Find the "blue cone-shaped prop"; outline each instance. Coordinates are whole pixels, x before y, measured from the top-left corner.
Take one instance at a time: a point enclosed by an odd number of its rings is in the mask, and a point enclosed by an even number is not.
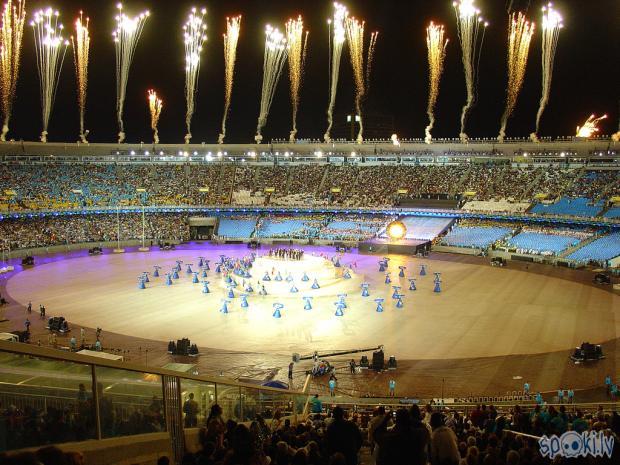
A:
[[[379,264],[379,272],[385,272],[385,265],[383,261],[380,261]]]
[[[239,285],[238,284],[235,279],[231,279],[230,284],[233,288],[235,288]]]
[[[210,293],[210,290],[208,286],[209,282],[210,281],[204,281],[202,282],[203,286],[202,292],[206,294]]]
[[[276,281],[282,281],[282,277],[280,272],[278,270],[277,274],[274,279]]]
[[[232,279],[229,274],[224,277],[224,282],[227,284],[231,283]]]
[[[396,303],[396,308],[402,308],[403,306],[402,295],[399,295],[398,299]]]
[[[382,298],[378,298],[374,300],[377,303],[376,312],[380,312],[379,313],[384,311],[383,305],[384,299]]]
[[[232,288],[229,288],[228,293],[227,295],[229,299],[233,299],[235,296],[234,297],[234,292]]]
[[[342,306],[338,305],[336,308],[335,316],[340,317],[344,315],[343,308]]]
[[[426,269],[426,265],[422,264],[420,270],[420,276],[425,276],[427,274]]]
[[[210,268],[209,264],[210,260],[204,260],[204,266],[207,271],[211,270],[210,269]]]
[[[368,297],[369,295],[369,285],[368,283],[364,283],[361,285],[362,289],[362,297]]]
[[[304,306],[304,310],[311,310],[312,308],[311,302],[312,298],[313,297],[303,297],[303,299],[305,302]]]
[[[202,278],[207,278],[207,272],[206,268],[203,268],[201,275]]]
[[[215,272],[217,273],[221,273],[221,265],[219,263],[216,265]]]
[[[390,274],[388,273],[386,273],[385,278],[385,284],[390,284],[391,282]]]
[[[193,272],[192,267],[191,269],[191,264],[187,264],[186,270],[186,274],[192,274]]]
[[[200,268],[202,268],[204,264],[203,262],[203,258],[205,257],[199,257],[198,265],[196,265]]]
[[[435,283],[434,292],[436,293],[440,293],[441,291],[441,281],[436,281]]]
[[[262,279],[264,281],[271,281],[271,279],[268,272],[265,272],[265,274]]]
[[[244,278],[249,279],[253,276],[248,272],[250,271],[245,270],[245,273],[243,275]]]
[[[334,262],[334,267],[341,267],[341,266],[340,262],[338,258],[336,258],[336,260]]]
[[[306,272],[304,272],[302,277],[301,280],[302,282],[306,282],[309,281],[309,277],[307,276]]]
[[[145,283],[149,283],[150,281],[148,275],[150,273],[146,272],[143,272],[143,276],[144,280]]]
[[[154,277],[158,277],[160,276],[159,271],[160,267],[159,266],[155,266],[154,269],[154,271],[152,275]]]
[[[222,306],[220,310],[220,312],[224,314],[228,314],[228,310],[227,303],[228,302],[224,301]]]
[[[319,289],[320,287],[316,278],[315,278],[313,283],[311,287],[313,289]]]
[[[289,273],[286,278],[287,283],[288,282],[292,282],[293,280],[293,278],[291,274]]]
[[[244,289],[246,293],[250,293],[254,292],[254,290],[250,283],[248,283],[245,288],[246,289]]]
[[[399,270],[399,275],[398,275],[400,278],[404,278],[405,276],[404,270],[407,268],[404,266],[399,266],[400,272]]]
[[[298,292],[298,288],[293,284],[290,289],[290,293],[296,293]]]
[[[345,300],[346,296],[347,298],[347,294],[338,294],[339,299],[339,303],[343,308],[347,308],[347,307]]]
[[[175,269],[172,275],[172,278],[175,279],[179,279],[179,275],[177,270]]]
[[[249,305],[248,306],[247,295],[245,294],[241,294],[241,301],[240,306],[243,308],[247,308]]]
[[[274,303],[273,306],[274,310],[273,317],[276,318],[281,318],[281,309],[284,307],[283,304],[278,303]]]
[[[349,268],[348,270],[347,268],[343,274],[343,278],[346,279],[351,279],[351,276]]]
[[[142,275],[138,279],[138,289],[144,289],[146,288],[145,283]]]
[[[199,283],[199,279],[198,274],[199,274],[198,272],[194,272],[193,274],[192,283]]]
[[[401,288],[401,286],[392,286],[394,290],[392,297],[393,299],[397,299],[399,295],[399,291]]]
[[[415,279],[411,278],[409,280],[410,283],[409,288],[410,291],[414,291],[417,290],[415,283]]]
[[[170,273],[166,273],[166,278],[165,283],[167,286],[171,286],[172,284],[171,276]]]

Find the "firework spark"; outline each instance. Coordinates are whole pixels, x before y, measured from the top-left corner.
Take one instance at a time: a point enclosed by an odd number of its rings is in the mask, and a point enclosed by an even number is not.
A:
[[[364,66],[365,61],[364,52],[364,30],[365,24],[352,17],[347,17],[345,23],[345,27],[347,38],[349,45],[350,57],[356,89],[355,103],[357,116],[359,116],[359,131],[356,139],[358,143],[363,143],[363,125],[362,102],[366,95],[366,92],[370,70],[370,68]],[[368,55],[365,60],[369,66],[371,65],[377,37],[377,32],[372,32],[370,39],[370,44],[368,48]]]
[[[289,19],[286,25],[286,37],[289,49],[288,55],[290,88],[292,108],[292,129],[290,132],[290,142],[295,142],[297,131],[297,127],[296,123],[299,104],[299,92],[303,76],[304,66],[305,62],[308,31],[304,35],[302,18],[300,15],[297,20]]]
[[[118,12],[115,18],[116,24],[116,28],[113,32],[113,37],[115,45],[116,59],[117,118],[119,127],[118,142],[120,143],[124,142],[125,138],[123,115],[127,84],[129,73],[135,50],[143,29],[145,23],[150,14],[148,10],[135,17],[131,18],[123,13],[123,7],[120,2],[117,6]]]
[[[16,0],[15,5],[13,4],[13,0],[9,0],[5,3],[2,15],[2,24],[0,28],[0,88],[1,98],[0,103],[4,119],[1,133],[0,140],[5,141],[9,129],[9,125],[19,72],[20,65],[24,23],[25,23],[25,0]]]
[[[221,133],[219,134],[218,143],[223,145],[226,133],[226,122],[231,102],[232,88],[233,88],[237,46],[240,33],[241,16],[231,18],[227,18],[227,31],[224,35],[225,84],[225,98],[223,118],[222,117]]]
[[[576,133],[576,137],[585,138],[589,138],[599,132],[598,123],[603,120],[607,118],[606,114],[598,118],[593,114],[588,117],[588,118],[583,124],[582,126],[577,126]]]
[[[428,55],[429,77],[429,95],[428,99],[427,112],[429,119],[429,123],[425,130],[425,142],[430,144],[432,140],[431,132],[435,121],[434,110],[438,95],[440,82],[443,71],[448,39],[444,39],[444,25],[435,25],[432,21],[426,30],[426,40]]]
[[[163,106],[163,100],[158,97],[156,91],[150,88],[147,93],[148,102],[150,114],[150,124],[153,131],[153,144],[159,144],[158,129],[158,124],[161,113]]]
[[[506,106],[502,116],[500,129],[498,137],[499,143],[504,141],[507,123],[515,108],[518,96],[523,83],[528,58],[531,39],[533,35],[535,27],[534,23],[530,23],[523,13],[511,13],[508,40],[508,58],[507,62],[508,72],[508,76]]]
[[[466,102],[462,109],[461,120],[460,138],[465,142],[468,138],[465,129],[468,115],[475,103],[479,60],[480,54],[484,40],[484,35],[487,24],[480,15],[480,10],[474,6],[475,0],[460,0],[453,3],[455,10],[457,22],[457,29],[462,51],[462,59],[464,70],[466,83],[467,97]],[[482,26],[482,33],[479,32]]]
[[[255,141],[260,144],[262,141],[262,130],[266,124],[270,108],[278,81],[283,69],[288,53],[288,47],[285,36],[276,28],[267,25],[266,33],[263,72],[263,79],[260,110],[257,127],[257,132],[255,137]]]
[[[207,38],[206,33],[207,26],[204,23],[204,18],[207,10],[203,8],[198,14],[196,8],[192,8],[187,21],[183,27],[185,54],[186,70],[185,86],[186,108],[186,116],[185,120],[187,131],[185,138],[185,143],[188,144],[191,139],[191,121],[194,111],[194,103],[196,92],[196,87],[200,68],[201,56],[203,45]]]
[[[563,25],[562,17],[553,7],[551,2],[547,6],[542,8],[543,13],[542,26],[542,92],[536,119],[536,129],[530,136],[532,140],[538,141],[537,133],[539,132],[540,120],[548,102],[550,93],[555,56],[560,29],[562,29]]]
[[[348,15],[347,9],[342,5],[338,3],[334,3],[335,9],[333,19],[329,21],[330,27],[333,31],[333,38],[330,30],[330,39],[331,43],[330,50],[331,57],[330,64],[330,98],[327,111],[328,125],[327,129],[324,135],[325,142],[331,142],[331,131],[333,124],[333,112],[335,105],[339,75],[342,51],[346,36],[345,25],[345,21]]]
[[[59,21],[59,12],[49,7],[45,10],[37,11],[31,23],[33,28],[38,70],[40,81],[40,93],[42,108],[42,130],[40,138],[41,142],[47,142],[48,126],[62,67],[69,42],[62,38],[63,25]]]
[[[71,40],[73,48],[75,69],[76,69],[77,93],[78,102],[80,117],[80,139],[82,143],[87,143],[87,136],[89,131],[85,129],[84,124],[86,103],[88,80],[89,48],[90,48],[89,20],[88,16],[85,21],[81,12],[75,23],[75,37],[71,35]]]

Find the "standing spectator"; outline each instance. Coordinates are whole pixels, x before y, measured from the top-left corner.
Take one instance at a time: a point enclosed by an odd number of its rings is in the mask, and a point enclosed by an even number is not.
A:
[[[396,384],[395,380],[391,379],[389,381],[389,397],[395,397],[395,388]]]
[[[455,433],[449,428],[444,425],[444,420],[440,412],[435,412],[431,415],[430,424],[433,431],[431,441],[431,465],[458,465],[460,460]]]
[[[24,323],[25,328],[28,333],[30,332],[30,329],[31,323],[27,317]]]
[[[197,426],[198,404],[194,399],[194,393],[190,393],[188,398],[185,402],[183,406],[183,411],[185,415],[184,424],[184,428],[192,428]]]
[[[524,393],[527,397],[529,395],[530,389],[530,384],[526,381],[524,384]]]
[[[358,461],[357,455],[362,443],[362,437],[360,432],[356,425],[351,422],[344,419],[344,410],[340,407],[335,407],[333,411],[333,420],[327,428],[326,435],[327,449],[330,456],[338,452],[343,454],[346,460],[346,465],[357,465]]]
[[[563,389],[559,389],[557,393],[558,397],[558,403],[562,404],[563,402],[564,397],[564,393]]]
[[[75,337],[73,335],[70,339],[70,350],[72,351],[76,351],[77,346],[77,342]]]
[[[570,404],[574,403],[574,392],[572,388],[570,389],[569,389],[567,393],[568,399],[568,403]]]
[[[351,374],[355,374],[356,370],[356,364],[354,359],[350,359],[352,360],[349,363],[350,368],[350,372]]]
[[[288,374],[289,384],[289,388],[292,388],[293,386],[293,373],[294,363],[292,362],[291,361],[288,367]]]
[[[319,398],[318,394],[315,394],[315,395],[311,402],[312,404],[312,413],[317,414],[321,414],[322,412],[322,403],[320,399]]]
[[[335,397],[335,392],[336,382],[335,378],[331,377],[328,383],[330,394],[331,397]]]
[[[85,344],[85,337],[86,333],[84,328],[81,328],[80,331],[80,344],[82,348]]]
[[[29,315],[32,311],[32,304],[33,303],[29,302],[27,308],[27,312]]]
[[[609,375],[608,374],[605,378],[605,382],[606,392],[609,397],[610,394],[610,390],[612,382],[611,380],[611,376]]]

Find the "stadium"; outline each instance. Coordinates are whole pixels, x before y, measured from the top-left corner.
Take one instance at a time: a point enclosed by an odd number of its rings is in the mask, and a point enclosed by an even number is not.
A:
[[[301,17],[278,36],[268,25],[257,131],[249,143],[225,141],[235,59],[228,42],[241,25],[227,17],[225,108],[215,141],[192,143],[206,120],[192,117],[207,14],[193,8],[184,29],[186,66],[184,143],[160,143],[158,124],[163,102],[149,91],[149,143],[139,142],[129,130],[137,121],[123,116],[124,87],[117,84],[118,133],[99,140],[85,128],[88,20],[80,14],[73,41],[80,123],[79,141],[55,139],[50,122],[63,56],[38,55],[43,127],[38,141],[20,140],[9,123],[15,91],[6,54],[0,54],[0,83],[4,124],[0,149],[0,464],[378,464],[499,464],[570,463],[586,440],[599,441],[596,455],[587,463],[618,463],[620,423],[617,408],[620,324],[620,135],[596,135],[604,118],[591,117],[570,137],[539,136],[542,101],[534,132],[525,138],[506,137],[505,130],[524,77],[511,77],[500,135],[488,139],[467,136],[469,88],[457,138],[433,136],[434,107],[443,65],[432,52],[445,53],[444,31],[428,26],[429,102],[425,137],[409,139],[388,133],[373,139],[372,117],[363,118],[377,34],[368,36],[342,5],[337,4],[329,23],[330,89],[327,121],[315,121],[307,139],[297,137],[295,83],[300,87],[307,39]],[[351,137],[341,138],[332,120],[338,77],[333,71],[343,42],[350,48],[355,118],[349,115]],[[128,18],[119,4],[115,36],[118,81],[126,86],[131,60],[121,47],[135,50],[149,14]],[[274,138],[266,119],[287,57],[293,115],[289,138]],[[33,19],[36,51],[63,46],[53,12],[42,11]],[[18,19],[24,2],[14,0],[6,5],[0,42],[6,51]],[[460,9],[474,3],[455,2],[463,56],[468,26]],[[532,34],[523,22],[515,34]],[[355,40],[362,46],[356,67]]]

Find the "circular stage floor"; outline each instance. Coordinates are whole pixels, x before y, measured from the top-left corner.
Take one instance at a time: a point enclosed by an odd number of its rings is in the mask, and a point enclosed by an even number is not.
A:
[[[289,355],[294,352],[306,354],[316,351],[364,348],[385,345],[386,355],[394,354],[401,359],[431,360],[472,358],[544,353],[569,349],[585,341],[600,343],[617,338],[620,332],[620,297],[586,284],[522,271],[449,261],[392,256],[389,265],[392,283],[385,284],[385,273],[379,272],[378,256],[347,253],[340,260],[343,267],[337,268],[319,254],[334,256],[333,249],[307,247],[304,259],[298,262],[269,259],[264,245],[251,272],[254,291],[248,296],[248,309],[240,308],[241,277],[233,299],[227,299],[228,290],[221,275],[215,273],[215,263],[222,254],[240,258],[251,252],[244,246],[207,246],[193,250],[161,251],[72,258],[38,265],[15,274],[6,283],[6,292],[24,306],[31,300],[36,310],[41,302],[46,306],[48,316],[62,315],[73,324],[154,340],[165,341],[187,337],[200,346],[233,351]],[[208,277],[211,294],[202,294],[202,284],[193,284],[185,269],[188,262],[196,272],[199,255],[211,260]],[[144,271],[152,272],[155,265],[162,266],[161,277],[152,279],[145,290],[137,289],[138,276]],[[264,274],[279,271],[284,279],[290,273],[299,292],[291,294],[289,281],[261,281]],[[184,262],[179,279],[166,287],[163,276],[175,265],[177,259]],[[396,300],[392,299],[393,285],[402,285],[404,308],[396,308]],[[335,316],[338,294],[347,294],[344,316]],[[441,293],[434,293],[434,272],[441,272]],[[282,319],[272,317],[274,303],[283,303]],[[375,298],[385,298],[384,312],[376,313]],[[303,296],[312,296],[313,310],[304,310]],[[408,291],[408,277],[416,277],[417,291]],[[369,283],[369,297],[361,297],[362,282]],[[346,266],[352,266],[351,279],[343,279],[342,274]],[[229,300],[227,315],[219,311],[224,300]],[[421,263],[427,264],[427,276],[419,276]],[[399,265],[406,266],[405,278],[398,278]],[[315,277],[321,286],[318,290],[310,289]],[[259,296],[258,292],[264,283],[268,296]],[[304,271],[311,280],[301,281]]]

